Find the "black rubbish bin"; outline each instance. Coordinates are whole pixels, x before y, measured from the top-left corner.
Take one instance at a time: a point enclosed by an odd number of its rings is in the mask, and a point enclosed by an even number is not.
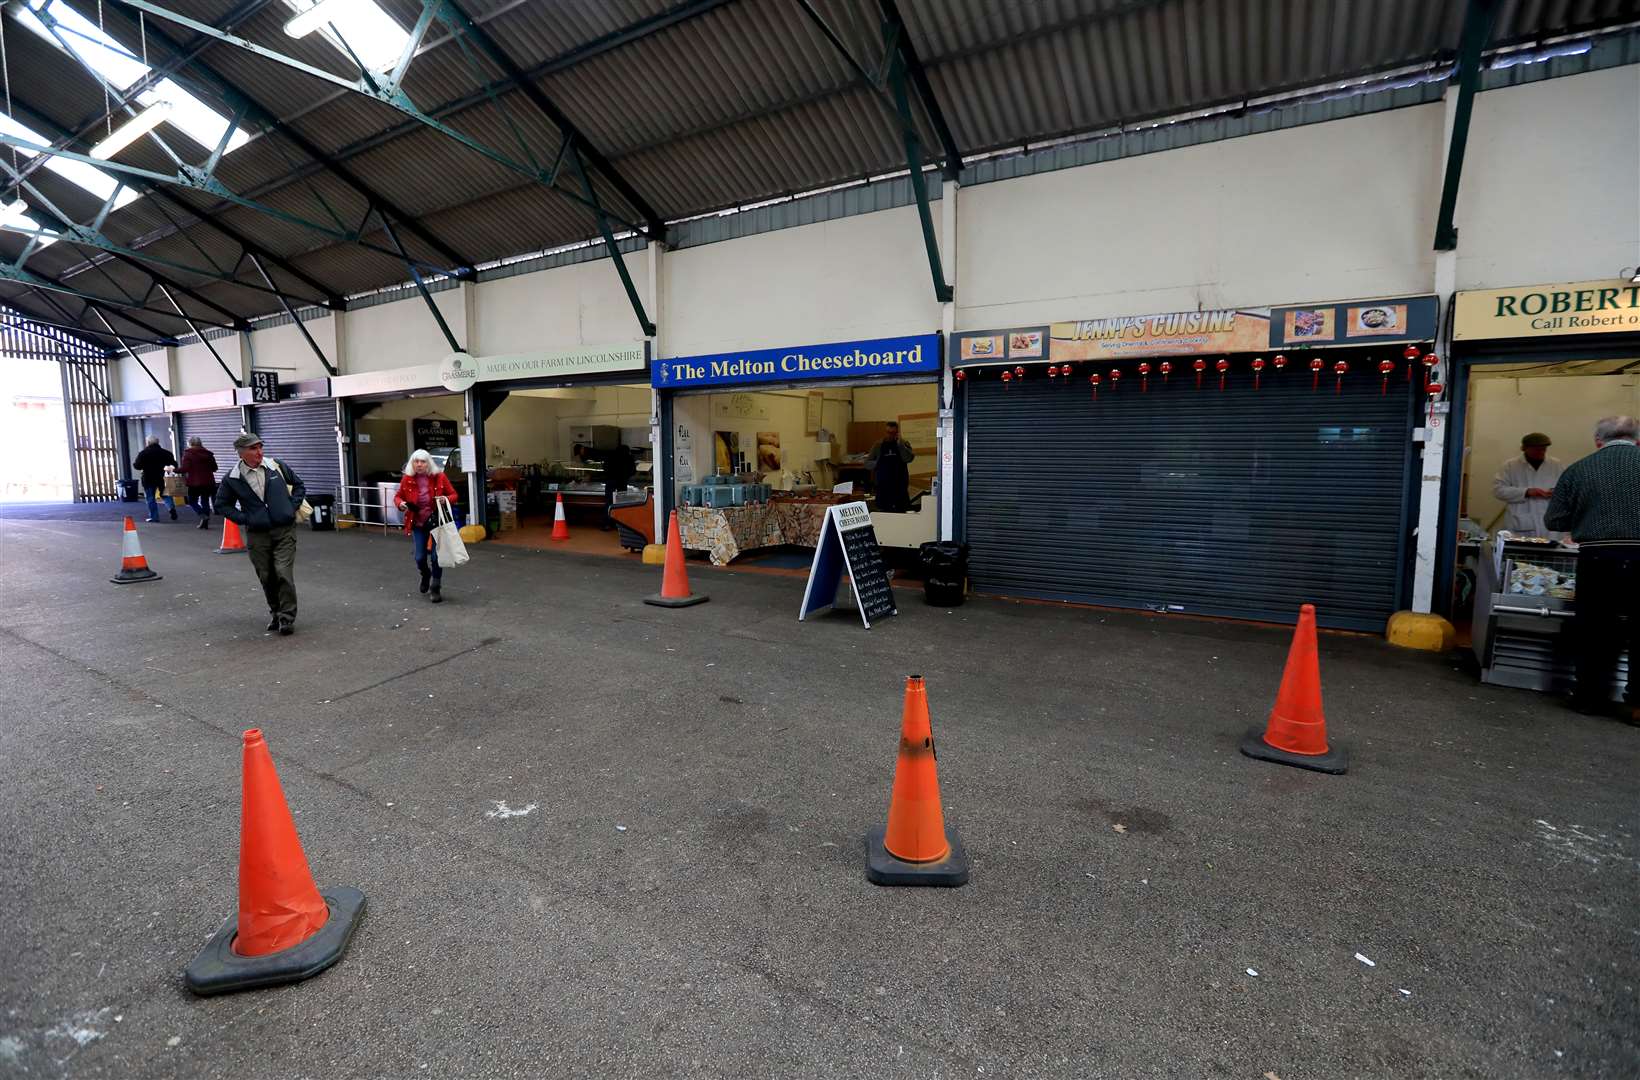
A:
[[[140,480],[133,478],[123,478],[117,480],[117,491],[120,502],[138,502],[141,498]]]
[[[334,512],[334,496],[326,494],[312,494],[305,498],[313,510],[309,523],[312,531],[334,531],[336,527]]]
[[[962,604],[966,593],[969,549],[967,545],[951,541],[933,541],[920,544],[919,555],[925,577],[924,586],[925,602],[932,606],[954,607]]]

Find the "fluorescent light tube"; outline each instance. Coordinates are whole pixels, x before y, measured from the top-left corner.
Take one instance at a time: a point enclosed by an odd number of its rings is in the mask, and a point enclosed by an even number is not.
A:
[[[284,31],[287,36],[300,39],[319,29],[334,19],[336,14],[344,5],[343,0],[318,0],[311,7],[295,16],[285,24]]]
[[[149,105],[92,148],[89,155],[99,160],[107,160],[152,130],[160,123],[167,119],[172,107],[169,101],[159,100]]]

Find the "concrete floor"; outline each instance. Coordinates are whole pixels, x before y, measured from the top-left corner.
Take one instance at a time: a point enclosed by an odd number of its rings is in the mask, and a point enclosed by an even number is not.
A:
[[[449,602],[435,609],[417,595],[406,541],[357,531],[300,536],[300,628],[292,639],[264,636],[260,595],[244,556],[210,555],[217,536],[170,523],[142,527],[143,548],[163,581],[116,588],[120,507],[4,512],[0,525],[0,640],[6,663],[0,777],[0,1075],[34,1077],[1091,1077],[1384,1078],[1640,1076],[1640,730],[1577,716],[1534,694],[1481,687],[1450,660],[1396,652],[1372,638],[1324,637],[1321,648],[1331,733],[1355,754],[1350,774],[1333,778],[1242,758],[1236,741],[1268,711],[1289,640],[1283,630],[984,601],[945,613],[902,593],[903,614],[867,632],[847,613],[798,624],[798,581],[691,567],[711,604],[674,612],[641,605],[659,571],[621,560],[484,545],[447,577]],[[317,879],[364,889],[370,906],[349,954],[332,970],[296,986],[204,1000],[187,994],[179,972],[235,906],[240,729],[264,728]],[[927,675],[947,817],[973,855],[972,884],[959,890],[880,889],[864,881],[862,835],[885,817],[905,674]]]

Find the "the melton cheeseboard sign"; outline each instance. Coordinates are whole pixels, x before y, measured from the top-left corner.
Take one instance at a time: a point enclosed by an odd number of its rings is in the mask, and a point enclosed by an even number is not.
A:
[[[846,572],[851,581],[863,624],[869,629],[873,621],[897,614],[893,593],[867,505],[861,501],[829,507],[815,552],[799,616],[800,622],[810,614],[834,606],[841,579]]]

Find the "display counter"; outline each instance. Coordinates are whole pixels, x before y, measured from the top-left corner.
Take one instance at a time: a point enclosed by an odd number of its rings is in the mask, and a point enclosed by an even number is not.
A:
[[[766,504],[716,508],[687,505],[678,509],[680,535],[685,549],[706,552],[714,565],[726,565],[742,553],[760,548],[784,545],[814,548],[818,543],[830,506],[861,501],[853,495],[776,496]],[[915,547],[923,541],[933,539],[937,518],[931,499],[924,501],[925,510],[908,513],[871,513],[881,545],[887,547]]]
[[[1556,544],[1495,537],[1483,542],[1477,568],[1472,648],[1480,665],[1482,682],[1556,693],[1570,692],[1575,680],[1573,621],[1576,605],[1577,549]],[[1618,675],[1608,693],[1616,701],[1629,662],[1626,656],[1619,664]]]

